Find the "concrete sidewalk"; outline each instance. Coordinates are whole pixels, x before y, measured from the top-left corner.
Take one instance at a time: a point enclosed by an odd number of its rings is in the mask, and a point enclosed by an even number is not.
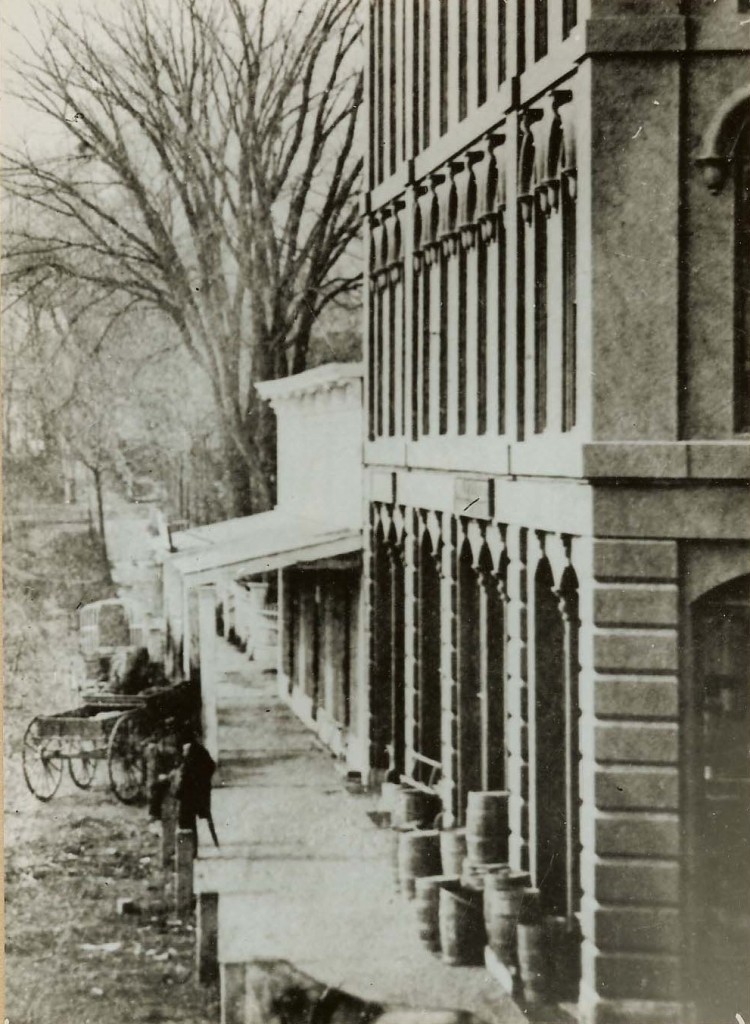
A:
[[[212,805],[221,848],[215,851],[203,830],[195,873],[197,892],[219,892],[218,954],[220,963],[235,963],[265,957],[285,958],[325,983],[342,987],[364,997],[421,1006],[442,1006],[468,1009],[497,1024],[511,1024],[526,1018],[483,969],[446,967],[420,945],[413,906],[394,891],[391,864],[391,833],[377,828],[366,813],[377,809],[374,797],[349,795],[331,757],[278,698],[276,676],[255,671],[247,660],[222,641],[216,641],[220,662],[218,700],[220,766]]]

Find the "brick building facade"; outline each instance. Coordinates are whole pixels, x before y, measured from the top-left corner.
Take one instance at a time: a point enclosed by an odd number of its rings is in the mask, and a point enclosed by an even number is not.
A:
[[[364,6],[367,30],[367,159],[363,215],[369,262],[365,292],[368,538],[365,552],[371,765],[439,792],[447,823],[462,823],[469,790],[509,791],[511,864],[530,871],[547,913],[562,918],[581,944],[577,1008],[584,1021],[714,1021],[749,1015],[750,869],[748,662],[750,627],[750,391],[748,387],[750,89],[747,85],[748,17],[745,0],[369,0]]]

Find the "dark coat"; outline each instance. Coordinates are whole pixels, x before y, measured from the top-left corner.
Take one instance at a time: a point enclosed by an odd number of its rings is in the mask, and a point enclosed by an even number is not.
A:
[[[196,818],[211,819],[211,781],[216,765],[206,748],[196,741],[191,741],[180,770],[176,794],[179,804],[179,814],[181,827],[190,827],[189,824],[182,825],[182,823]]]

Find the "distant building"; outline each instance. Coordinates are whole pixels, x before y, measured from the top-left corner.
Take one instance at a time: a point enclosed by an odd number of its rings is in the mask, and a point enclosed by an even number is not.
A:
[[[361,364],[327,364],[291,377],[256,385],[259,395],[270,402],[277,415],[277,469],[279,508],[292,509],[347,537],[346,549],[328,556],[296,561],[280,569],[278,580],[279,599],[280,691],[303,721],[314,727],[324,742],[354,771],[368,772],[366,681],[367,662],[364,647],[364,597],[362,587],[362,552],[363,473],[362,464],[363,420]]]
[[[748,486],[750,467],[750,87],[748,83],[748,4],[743,0],[465,0],[374,0],[364,5],[367,27],[366,289],[366,492],[370,505],[365,567],[370,660],[370,757],[372,766],[438,792],[448,823],[463,823],[469,790],[508,790],[511,865],[530,871],[545,910],[579,940],[577,1009],[584,1022],[672,1022],[750,1019],[750,716],[750,506]]]
[[[278,670],[281,694],[351,771],[368,771],[367,708],[363,698],[367,668],[363,642],[364,597],[362,591],[362,367],[358,364],[329,364],[286,378],[257,385],[260,396],[270,401],[277,414],[277,457],[278,503],[274,510],[175,533],[171,538],[177,551],[164,560],[165,611],[171,672],[201,679],[207,742],[210,748],[216,736],[215,691],[218,671],[214,639],[217,633],[232,641],[263,669]]]

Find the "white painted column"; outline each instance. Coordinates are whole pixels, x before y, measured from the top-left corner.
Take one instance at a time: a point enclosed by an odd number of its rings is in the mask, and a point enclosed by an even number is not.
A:
[[[518,163],[518,115],[513,113],[508,116],[505,147],[506,151],[505,166],[513,170],[507,173],[507,199],[505,215],[505,238],[507,254],[501,254],[500,258],[505,259],[506,275],[506,286],[505,355],[506,377],[505,384],[506,434],[511,441],[518,438],[517,396],[519,368],[517,364],[517,348],[520,310],[519,305],[519,279],[520,269],[517,257],[520,248],[519,233],[524,226],[518,210],[517,194],[518,190],[515,169]]]
[[[390,309],[393,298],[391,286],[387,283],[380,291],[381,324],[380,328],[382,361],[380,368],[380,378],[382,382],[380,398],[381,420],[382,425],[381,432],[382,436],[387,436],[390,431],[391,416],[392,410],[390,406],[391,384],[391,346],[393,342],[390,332],[391,319]]]
[[[415,305],[418,301],[418,279],[413,267],[414,223],[416,200],[414,187],[409,187],[405,193],[405,208],[402,214],[402,240],[403,262],[402,278],[403,300],[403,323],[402,334],[403,360],[402,431],[405,438],[411,439],[413,435],[412,426],[417,411],[416,398],[418,384],[416,368],[417,339],[415,335]]]
[[[214,760],[218,762],[218,737],[217,686],[218,682],[217,647],[215,627],[215,613],[216,591],[213,585],[201,586],[198,592],[199,600],[199,631],[203,741]]]
[[[404,305],[404,278],[402,270],[399,279],[392,285],[391,300],[394,305],[394,335],[391,339],[391,344],[394,348],[394,368],[395,376],[394,399],[392,414],[391,432],[397,436],[403,436],[403,431],[405,399],[404,385],[405,369],[405,328]]]
[[[507,787],[509,791],[509,821],[510,825],[509,860],[514,869],[528,869],[528,810],[529,790],[528,765],[528,696],[527,683],[528,673],[527,570],[526,531],[511,525],[506,533],[509,558],[508,579],[507,633],[508,637],[505,699],[508,759],[507,764]]]
[[[447,258],[447,295],[443,299],[447,306],[447,434],[454,438],[458,432],[458,375],[459,319],[459,254],[457,251]]]
[[[455,526],[451,517],[445,515],[442,526],[443,547],[441,553],[441,608],[440,613],[441,647],[441,728],[442,797],[444,808],[443,824],[447,828],[455,824],[454,809],[456,801],[458,734],[457,627],[457,600]]]
[[[440,386],[440,344],[441,308],[443,298],[441,284],[441,267],[442,257],[436,256],[433,263],[424,270],[430,274],[430,305],[429,338],[426,355],[427,364],[425,368],[429,375],[429,435],[437,435],[439,430]]]
[[[547,351],[548,360],[547,389],[547,429],[555,433],[562,429],[562,387],[563,365],[562,338],[563,328],[562,247],[562,223],[559,205],[557,211],[552,211],[547,220]]]
[[[416,556],[418,549],[418,531],[414,513],[407,509],[404,542],[405,582],[404,605],[404,656],[405,660],[404,673],[405,708],[404,722],[405,734],[404,757],[406,774],[411,772],[413,764],[415,729],[415,686],[417,666],[416,633],[416,606],[418,583],[417,575]]]

